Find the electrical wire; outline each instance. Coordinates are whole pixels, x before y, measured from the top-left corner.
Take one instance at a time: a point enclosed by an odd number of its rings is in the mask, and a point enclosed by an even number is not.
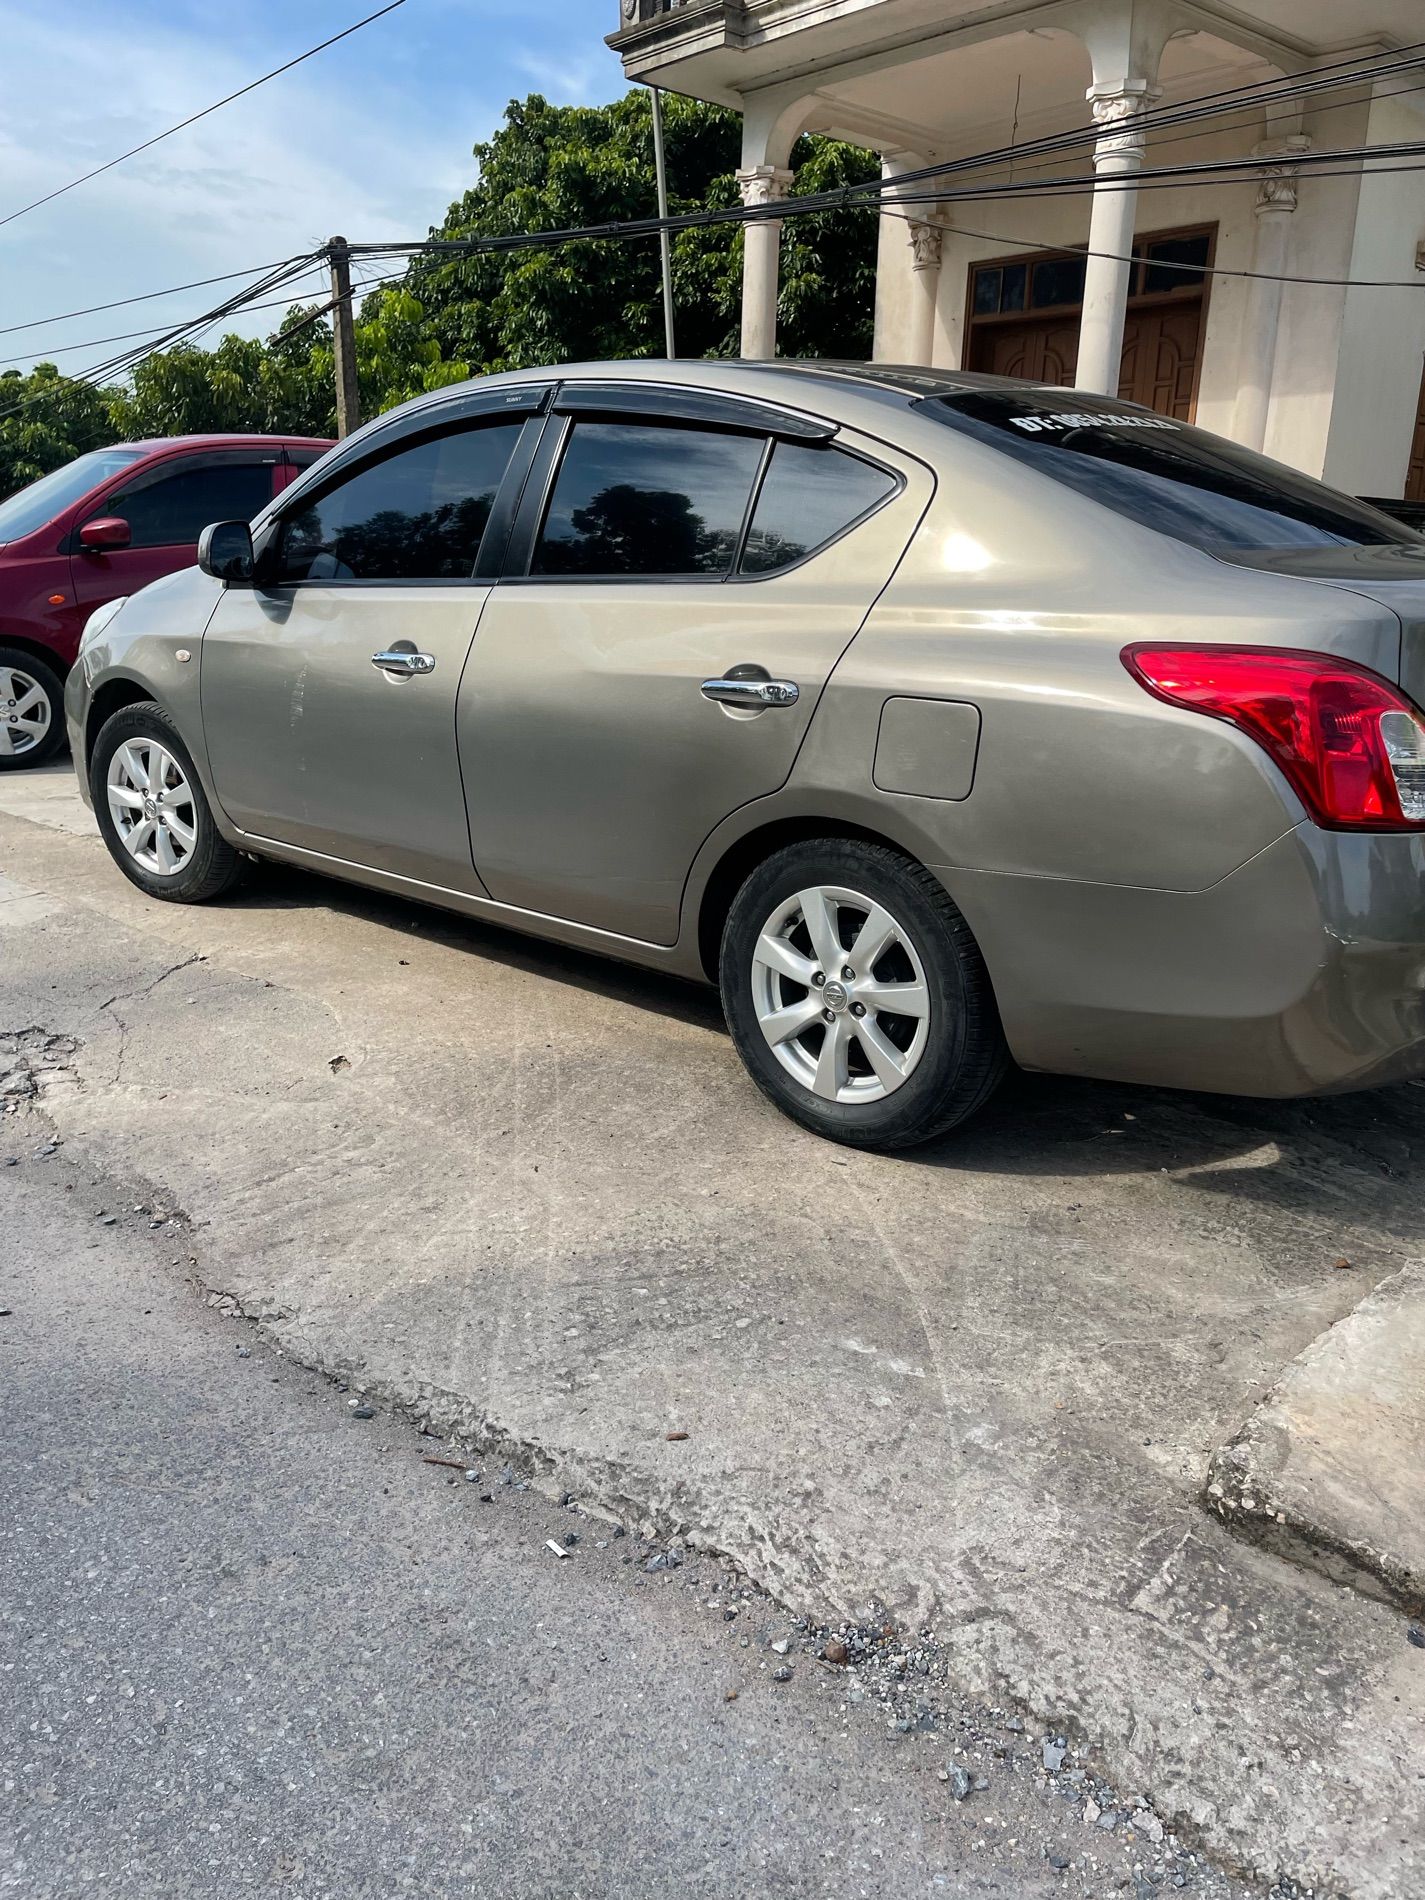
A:
[[[66,321],[146,301],[150,301],[196,289],[279,268],[277,263],[224,273],[187,283],[50,316],[7,326],[0,326],[0,335],[8,335],[23,330]]]
[[[406,0],[388,0],[388,4],[301,54],[118,156],[0,218],[1,227],[52,201],[136,156],[308,60],[404,4]]]
[[[670,231],[793,218],[841,208],[872,208],[888,197],[896,207],[962,201],[984,202],[998,197],[1052,197],[1108,189],[1146,189],[1181,185],[1186,180],[1223,177],[1234,183],[1243,172],[1253,181],[1263,168],[1260,156],[1148,168],[1120,179],[1100,179],[1089,173],[1052,179],[1006,180],[917,195],[906,186],[1023,157],[1051,147],[1064,148],[1106,135],[1098,125],[998,152],[978,154],[911,172],[761,206],[730,206],[679,215],[472,239],[425,239],[350,246],[353,257],[380,258],[448,257],[552,246],[582,240],[633,239]],[[1355,57],[1318,70],[1306,81],[1260,82],[1205,95],[1176,107],[1148,109],[1134,117],[1134,128],[1246,108],[1246,104],[1271,103],[1418,68],[1425,60],[1403,57],[1425,47],[1424,41],[1371,64]],[[306,273],[324,253],[312,253],[305,259],[288,261],[306,268],[275,267],[273,274],[213,310],[170,329],[155,343],[91,367],[70,380],[93,383],[130,368],[178,341],[192,341],[239,309],[273,307],[253,303],[258,293]],[[1348,175],[1361,175],[1376,160],[1425,156],[1425,143],[1403,141],[1389,146],[1373,145],[1293,155],[1293,166],[1324,176],[1347,175],[1327,167],[1337,159],[1359,160]],[[1281,281],[1333,286],[1421,288],[1416,281],[1310,278],[1281,275]],[[1193,273],[1250,277],[1276,275],[1188,265]],[[41,392],[0,413],[0,420],[49,393]],[[1372,168],[1415,172],[1425,166],[1403,163]],[[1330,79],[1331,71],[1353,68],[1348,79]],[[983,241],[1017,243],[1030,240],[985,237]],[[1239,99],[1236,107],[1223,107],[1221,100]],[[397,271],[377,281],[385,282],[405,273]],[[1124,260],[1124,253],[1094,253]],[[1079,251],[1085,247],[1059,246],[1060,250]],[[904,215],[895,208],[884,215]]]
[[[1150,109],[1139,115],[1136,122],[1150,127],[1166,113],[1175,113],[1185,110],[1196,112],[1201,108],[1211,106],[1215,112],[1239,112],[1253,110],[1264,101],[1262,95],[1266,87],[1290,87],[1296,92],[1306,84],[1314,90],[1324,85],[1334,89],[1365,79],[1370,80],[1411,69],[1425,63],[1425,59],[1408,59],[1404,56],[1416,48],[1406,47],[1390,53],[1372,56],[1354,56],[1334,63],[1330,66],[1313,69],[1305,81],[1293,80],[1289,75],[1277,80],[1253,82],[1242,87],[1224,89],[1217,92],[1201,95],[1180,103],[1179,107]],[[15,325],[0,327],[0,335],[12,334],[24,329],[39,327],[48,323],[66,321],[76,317],[154,299],[249,274],[245,272],[231,272],[158,291],[140,294],[131,298],[121,299]],[[904,190],[905,183],[913,181],[917,174],[903,174],[893,181],[882,181],[874,188],[883,196],[889,189],[904,203],[936,202],[936,195],[909,195]],[[1096,137],[1100,135],[1101,128],[1094,127],[1062,134],[1050,135],[1054,140],[1081,142],[1081,138]],[[581,230],[552,234],[563,239],[600,235],[615,235],[608,226],[597,232],[595,227],[586,227]],[[389,255],[410,246],[353,246],[368,255],[382,254]],[[1005,162],[1020,162],[1026,153],[1032,150],[1032,146],[1023,145],[1005,148]],[[950,161],[956,165],[1000,162],[996,153],[987,153],[970,160]],[[1155,175],[1153,171],[1139,173],[1134,180],[1126,181],[1123,188],[1134,188],[1139,185],[1147,185]],[[1220,136],[1222,127],[1214,125],[1184,136],[1184,140],[1191,137]],[[795,215],[795,201],[784,201],[772,214],[780,217]],[[1223,106],[1220,101],[1234,98],[1245,91],[1254,94],[1253,100],[1243,104]],[[1318,108],[1318,114],[1360,104],[1360,100],[1348,100]],[[1330,78],[1330,74],[1348,67],[1352,70],[1343,78]],[[1231,162],[1248,164],[1254,171],[1261,161],[1253,160]],[[1405,94],[1425,90],[1425,86],[1401,89]],[[1067,178],[1056,182],[1062,187],[1078,182]],[[1371,147],[1364,149],[1373,155],[1385,148]],[[152,332],[137,331],[127,334],[135,337]],[[1315,155],[1318,160],[1332,155],[1324,153]],[[1367,62],[1371,57],[1377,62],[1373,67]],[[1044,167],[1032,167],[1035,172],[1043,171]],[[1425,50],[1425,40],[1416,45]],[[64,345],[67,350],[81,345]],[[641,235],[642,231],[634,231],[629,235]],[[351,27],[346,32],[354,32],[358,27]],[[368,17],[372,20],[381,16],[377,14]],[[16,358],[8,360],[15,362],[26,359]],[[393,0],[393,4],[399,4],[401,0]],[[1266,98],[1265,103],[1271,103],[1271,98]],[[1371,280],[1355,280],[1363,283]],[[358,26],[368,22],[358,22]]]

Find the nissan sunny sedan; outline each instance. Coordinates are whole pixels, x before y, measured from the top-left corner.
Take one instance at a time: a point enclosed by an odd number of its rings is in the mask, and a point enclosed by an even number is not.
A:
[[[274,858],[719,986],[734,1043],[757,1085],[787,1114],[825,1137],[885,1150],[930,1140],[979,1109],[1012,1061],[1038,1071],[1279,1097],[1380,1084],[1425,1068],[1425,540],[1369,507],[1186,424],[1109,398],[977,375],[837,364],[645,362],[512,373],[422,397],[366,427],[303,474],[254,521],[209,527],[198,565],[94,614],[67,687],[67,718],[81,786],[119,868],[153,898],[196,903],[230,890],[248,860]]]

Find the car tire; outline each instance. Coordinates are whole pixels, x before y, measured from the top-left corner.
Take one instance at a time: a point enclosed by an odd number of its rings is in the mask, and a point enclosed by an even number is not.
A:
[[[985,1104],[1010,1065],[989,976],[968,925],[944,887],[924,867],[889,848],[855,839],[801,841],[776,852],[749,875],[736,896],[724,927],[718,968],[724,1011],[737,1050],[758,1086],[783,1112],[820,1136],[862,1149],[889,1151],[927,1143],[971,1117]],[[858,945],[866,952],[855,968]]]
[[[99,827],[113,860],[134,884],[151,896],[173,903],[207,902],[231,890],[242,877],[246,862],[220,834],[192,759],[168,714],[156,703],[142,702],[122,707],[104,723],[93,747],[89,771],[90,790]]]
[[[45,762],[60,749],[65,739],[64,690],[61,677],[53,667],[20,648],[0,644],[0,771],[22,769]],[[41,717],[37,719],[26,717],[26,705]]]

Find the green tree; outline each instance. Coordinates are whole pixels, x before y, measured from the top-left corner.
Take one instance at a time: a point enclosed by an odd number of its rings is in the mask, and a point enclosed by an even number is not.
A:
[[[546,246],[414,259],[402,282],[378,288],[361,302],[354,332],[362,413],[369,417],[424,391],[504,368],[660,354],[663,338],[658,242],[651,238],[581,240]],[[207,432],[335,433],[331,322],[314,306],[295,306],[267,341],[226,335],[211,349],[187,343],[140,360],[126,388],[94,389],[48,365],[0,376],[0,497],[106,440]],[[432,235],[447,238],[495,238],[646,218],[654,209],[651,102],[638,88],[608,107],[554,107],[537,94],[511,104],[493,138],[473,147],[478,177]],[[779,347],[790,356],[865,357],[871,348],[877,219],[874,209],[846,208],[790,221],[783,230]],[[678,349],[685,356],[734,354],[738,343],[743,239],[732,222],[676,233],[672,247]],[[675,213],[736,206],[741,127],[734,113],[671,95],[665,99],[671,208]],[[874,155],[823,137],[807,135],[792,152],[796,192],[828,191],[878,176]]]
[[[482,372],[540,364],[658,354],[663,344],[658,248],[655,238],[575,241],[557,246],[414,260],[408,278],[446,355],[461,357]],[[645,218],[654,211],[651,101],[640,88],[605,108],[554,107],[537,94],[511,104],[493,139],[474,148],[479,178],[432,235],[439,238],[487,238]],[[873,210],[837,210],[794,221],[786,227],[779,342],[786,355],[866,356],[870,352],[877,218]],[[681,231],[672,240],[678,353],[689,356],[735,354],[740,314],[742,235],[736,224]],[[670,211],[676,213],[736,205],[741,128],[735,113],[672,95],[665,99]],[[794,149],[795,191],[821,191],[877,176],[878,160],[862,149],[808,135]]]
[[[78,456],[115,439],[107,402],[112,393],[65,376],[53,363],[40,363],[27,375],[11,369],[0,376],[0,497],[6,496]]]

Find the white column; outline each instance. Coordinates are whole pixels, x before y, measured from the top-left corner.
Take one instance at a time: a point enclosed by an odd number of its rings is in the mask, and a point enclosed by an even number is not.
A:
[[[909,225],[909,241],[912,258],[911,306],[908,315],[908,363],[930,367],[933,354],[934,332],[943,241],[943,227],[931,222],[916,220]]]
[[[749,221],[744,227],[744,254],[741,353],[746,360],[774,357],[776,341],[781,220],[770,218]],[[753,206],[778,202],[786,197],[793,175],[789,169],[768,164],[743,167],[736,174],[744,205]]]
[[[1297,204],[1295,159],[1310,148],[1310,137],[1295,134],[1280,144],[1258,145],[1252,154],[1265,160],[1255,206],[1257,225],[1251,270],[1259,274],[1250,280],[1239,348],[1239,385],[1233,412],[1232,435],[1242,445],[1259,450],[1264,446],[1278,332],[1282,287],[1280,275],[1286,267],[1290,220]]]
[[[1092,87],[1087,94],[1095,122],[1106,128],[1093,149],[1096,183],[1092,201],[1084,293],[1075,386],[1109,395],[1118,393],[1137,197],[1135,180],[1144,160],[1144,134],[1138,119],[1145,106],[1158,96],[1158,90],[1142,80],[1132,80],[1110,91]]]
[[[903,205],[893,183],[906,172],[921,169],[927,161],[920,154],[900,153],[882,160],[882,174],[889,187],[882,197],[877,262],[874,360],[928,366],[932,359],[943,231],[926,205]]]

